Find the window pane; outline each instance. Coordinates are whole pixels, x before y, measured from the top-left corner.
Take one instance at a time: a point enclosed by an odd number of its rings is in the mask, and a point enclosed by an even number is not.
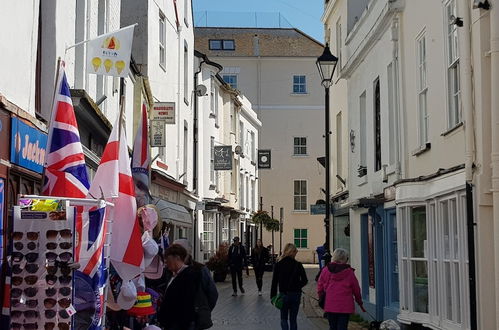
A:
[[[223,40],[223,49],[228,50],[233,50],[235,49],[235,45],[233,40]]]
[[[303,238],[307,238],[308,234],[307,236],[307,229],[302,229],[301,232],[301,237]]]
[[[302,247],[300,245],[300,240],[299,239],[295,239],[294,242],[295,246],[298,248]]]
[[[220,50],[222,47],[221,40],[210,40],[209,43],[209,48],[213,50]]]
[[[301,154],[301,149],[298,147],[294,147],[294,154],[297,155]]]
[[[413,261],[413,295],[414,299],[413,303],[415,312],[428,313],[428,285],[427,262],[425,261]]]
[[[302,137],[301,140],[301,145],[306,146],[306,137]]]
[[[299,238],[300,236],[300,229],[294,229],[294,236],[295,238]]]
[[[302,243],[301,247],[303,248],[307,248],[308,246],[308,241],[307,239],[303,239],[302,242]]]
[[[306,195],[307,193],[306,181],[301,181],[301,193],[302,195]]]
[[[445,294],[445,298],[447,307],[447,311],[446,315],[447,319],[452,320],[453,318],[453,303],[451,287],[452,287],[451,275],[450,262],[445,262],[444,265],[444,278],[446,279],[445,283],[445,287],[446,291]]]
[[[300,193],[300,181],[294,181],[294,194],[297,195]]]
[[[444,255],[444,259],[449,259],[450,257],[450,233],[449,218],[448,207],[448,203],[449,202],[445,201],[441,203],[442,214],[443,230]]]
[[[458,263],[454,263],[455,284],[455,299],[454,299],[456,306],[457,312],[455,320],[455,322],[460,323],[461,323],[461,309],[460,298],[461,300],[460,293],[460,276],[459,265]]]
[[[294,137],[294,144],[295,146],[300,144],[300,138],[298,137]]]
[[[422,207],[416,207],[411,209],[412,214],[411,219],[411,227],[412,253],[412,257],[419,257],[424,258],[426,254],[426,242],[427,244],[426,235],[426,211],[424,206]]]

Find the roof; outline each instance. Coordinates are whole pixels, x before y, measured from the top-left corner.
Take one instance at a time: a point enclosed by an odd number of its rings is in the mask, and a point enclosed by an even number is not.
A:
[[[194,32],[195,34],[195,48],[211,57],[249,56],[274,57],[316,57],[322,54],[324,46],[323,44],[296,28],[253,28],[231,27],[196,27]],[[230,51],[226,50],[213,50],[209,49],[209,39],[231,39],[235,41],[235,50]],[[255,44],[258,40],[258,45]]]

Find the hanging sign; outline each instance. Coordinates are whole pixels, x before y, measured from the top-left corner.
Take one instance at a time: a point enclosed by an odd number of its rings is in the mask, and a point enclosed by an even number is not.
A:
[[[152,108],[151,115],[151,120],[158,120],[163,121],[167,124],[175,124],[175,102],[155,102]]]
[[[232,170],[232,147],[230,146],[215,146],[214,149],[214,170]]]
[[[89,73],[111,76],[124,77],[128,77],[129,71],[130,61],[133,37],[134,25],[132,25],[110,33],[103,35],[91,40],[87,44],[87,69]]]
[[[166,130],[164,121],[154,120],[153,120],[149,123],[151,123],[150,127],[151,147],[165,147],[166,145]]]
[[[10,161],[16,164],[39,173],[43,173],[47,140],[47,135],[37,129],[26,124],[17,118],[12,116],[11,123],[11,150]]]
[[[271,150],[269,149],[265,150],[258,150],[258,168],[261,169],[270,169],[271,167]]]

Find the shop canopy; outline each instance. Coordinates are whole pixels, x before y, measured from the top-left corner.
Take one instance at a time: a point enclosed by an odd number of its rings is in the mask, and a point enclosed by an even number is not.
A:
[[[184,206],[170,202],[160,199],[155,199],[154,203],[159,211],[159,216],[162,221],[167,222],[178,222],[179,224],[192,226],[192,216],[188,210]]]

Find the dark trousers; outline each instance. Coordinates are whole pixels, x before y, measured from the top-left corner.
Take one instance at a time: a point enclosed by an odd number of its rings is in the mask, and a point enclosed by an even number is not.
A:
[[[234,293],[235,292],[237,292],[236,278],[236,274],[237,274],[238,284],[239,282],[239,287],[242,291],[243,285],[242,272],[242,268],[237,268],[233,267],[229,270],[231,270],[232,284]]]
[[[263,282],[264,268],[265,267],[255,267],[254,270],[256,279],[256,283],[258,288],[258,291],[262,291]]]
[[[301,298],[301,292],[289,292],[284,295],[283,304],[281,311],[281,330],[297,330],[297,316],[300,304]],[[288,324],[288,318],[289,320],[289,327]]]
[[[332,330],[346,330],[348,329],[348,325],[350,314],[340,313],[327,313],[327,317],[329,322],[329,329]]]

